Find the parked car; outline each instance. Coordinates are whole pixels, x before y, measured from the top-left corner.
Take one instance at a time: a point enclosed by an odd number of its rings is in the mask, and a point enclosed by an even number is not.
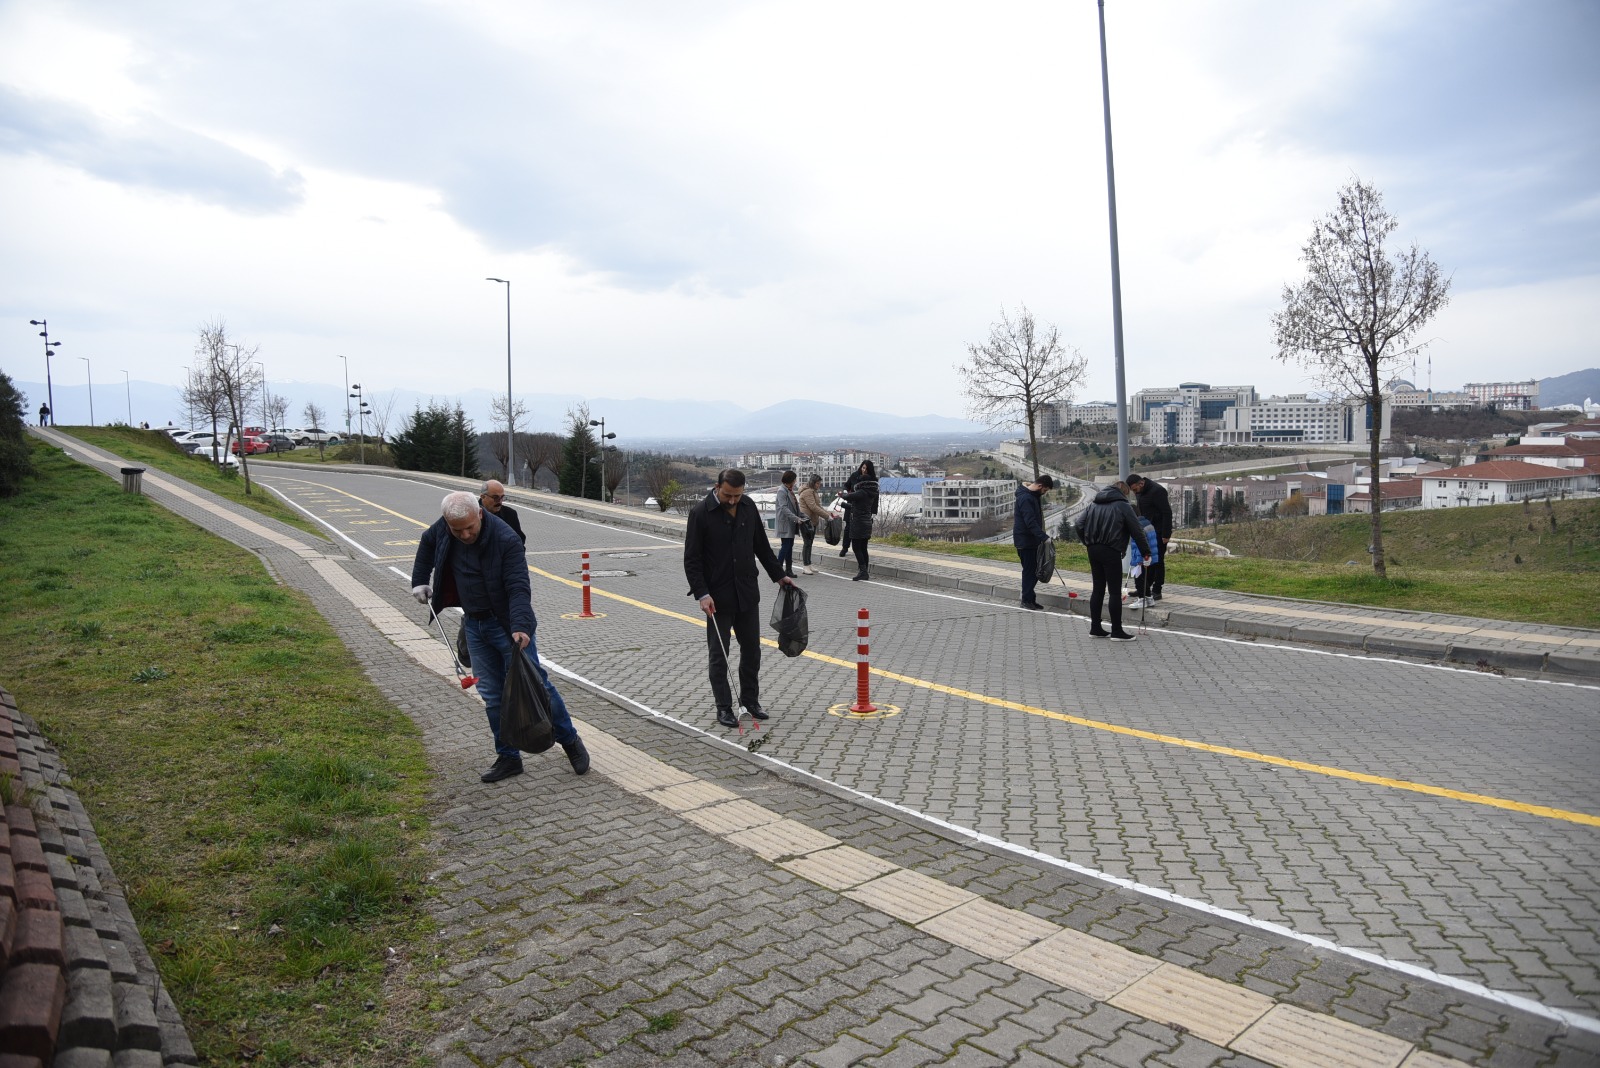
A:
[[[290,434],[300,445],[305,445],[321,443],[330,445],[338,443],[338,436],[314,427],[297,430]]]
[[[267,452],[269,447],[267,442],[264,438],[246,433],[242,438],[244,455],[253,455]],[[236,440],[231,443],[231,451],[236,454],[240,452],[240,441]]]
[[[264,439],[270,452],[280,452],[293,451],[297,446],[297,441],[282,433],[269,433]]]
[[[202,451],[209,454],[214,444],[220,446],[223,440],[221,436],[208,432],[193,432],[186,438],[180,441],[180,447],[188,452],[193,453]]]

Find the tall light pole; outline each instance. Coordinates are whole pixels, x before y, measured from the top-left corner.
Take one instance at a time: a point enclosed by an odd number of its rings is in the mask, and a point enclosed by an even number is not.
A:
[[[600,432],[598,449],[600,464],[600,477],[601,500],[604,501],[606,491],[604,483],[605,475],[605,455],[607,447],[606,441],[617,437],[615,432],[607,433],[605,429],[605,418],[597,420],[590,419],[589,426],[599,426]]]
[[[348,359],[344,356],[339,354],[338,358],[343,362],[344,370],[344,377],[346,393],[346,415],[345,438],[348,439],[351,429],[351,414],[349,402],[350,388],[348,372]]]
[[[54,427],[56,420],[50,359],[53,348],[58,347],[63,343],[59,341],[53,343],[49,340],[47,320],[30,320],[30,325],[37,325],[42,328],[39,335],[44,339],[44,349],[47,371],[47,402],[49,409],[50,424]]]
[[[93,406],[92,385],[92,371],[89,359],[84,357],[79,357],[86,365],[86,379],[88,387],[89,402],[91,418],[91,427],[96,425]]]
[[[259,361],[254,364],[261,370],[262,378],[261,389],[262,419],[263,433],[270,433],[273,428],[269,425],[271,421],[268,409],[270,397],[267,384],[267,378],[264,363]]]
[[[127,394],[128,416],[128,425],[131,429],[133,425],[131,405],[131,381],[129,373],[126,369],[122,369],[125,376],[125,389]]]
[[[355,392],[350,395],[355,397],[358,403],[359,439],[359,448],[360,462],[364,465],[365,461],[364,456],[364,417],[369,409],[367,403],[362,396],[362,386],[358,382],[351,387]]]
[[[506,416],[508,424],[507,433],[507,462],[506,467],[507,481],[514,486],[516,482],[513,452],[514,442],[514,404],[512,394],[511,329],[510,283],[511,281],[487,276],[486,280],[504,285],[506,300],[507,389],[507,401]]]
[[[1098,0],[1099,25],[1109,218],[1116,392],[1117,404],[1118,460],[1119,478],[1127,478],[1130,468],[1127,421],[1123,328],[1121,302],[1119,249],[1113,163],[1112,136],[1104,10],[1104,0]]]

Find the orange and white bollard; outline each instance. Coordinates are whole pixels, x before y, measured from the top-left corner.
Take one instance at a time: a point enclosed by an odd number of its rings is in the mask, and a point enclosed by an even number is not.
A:
[[[869,691],[869,648],[868,641],[869,629],[868,622],[869,616],[867,608],[858,609],[857,683],[856,702],[849,707],[850,712],[863,714],[875,712],[879,710],[870,700]]]
[[[582,610],[578,618],[597,618],[596,614],[592,612],[591,595],[590,554],[585,550],[582,554]]]

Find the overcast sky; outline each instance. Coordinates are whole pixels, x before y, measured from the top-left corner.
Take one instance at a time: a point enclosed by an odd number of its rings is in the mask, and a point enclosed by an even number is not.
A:
[[[1024,303],[1090,359],[1082,400],[1115,395],[1096,3],[1092,2],[512,0],[0,1],[0,366],[18,380],[43,381],[38,317],[65,343],[53,364],[57,384],[82,384],[87,356],[97,378],[179,383],[201,322],[221,316],[237,339],[259,345],[270,380],[340,383],[340,353],[370,392],[400,387],[439,394],[505,386],[506,291],[484,277],[510,278],[515,389],[603,397],[724,397],[751,409],[796,396],[909,415],[964,413],[954,366],[1004,308]],[[1106,0],[1129,390],[1195,380],[1289,393],[1314,384],[1274,358],[1269,321],[1313,223],[1354,175],[1382,189],[1403,243],[1419,242],[1453,278],[1452,304],[1430,329],[1434,385],[1558,375],[1600,363],[1600,5],[1591,0],[1228,0]]]

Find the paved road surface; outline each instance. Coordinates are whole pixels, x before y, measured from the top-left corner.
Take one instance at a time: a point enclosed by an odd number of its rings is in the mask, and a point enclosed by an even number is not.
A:
[[[763,701],[774,714],[760,753],[844,787],[1080,871],[1371,956],[1560,1012],[1583,1027],[1600,1022],[1600,689],[1161,630],[1125,647],[1089,639],[1081,619],[886,583],[854,584],[825,573],[802,579],[810,597],[811,653],[790,661],[769,648],[763,662]],[[704,664],[704,630],[686,593],[678,541],[521,506],[543,657],[652,711],[715,733]],[[417,536],[438,512],[439,488],[386,476],[257,469],[257,477],[336,532],[375,565],[408,573]],[[856,608],[871,610],[874,717],[852,716]],[[576,619],[581,550],[592,555],[599,619]]]

